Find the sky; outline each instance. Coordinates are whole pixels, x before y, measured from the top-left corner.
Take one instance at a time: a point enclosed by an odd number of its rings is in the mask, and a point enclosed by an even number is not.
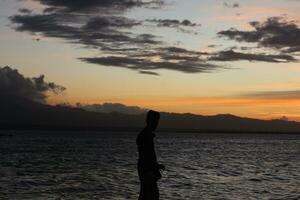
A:
[[[6,87],[0,86],[0,92],[16,91],[7,80],[19,85],[18,94],[49,104],[67,103],[73,105],[77,103],[84,105],[110,103],[118,103],[169,112],[190,113],[209,115],[228,113],[240,116],[264,119],[280,118],[284,116],[291,120],[300,121],[300,12],[300,0],[294,0],[163,0],[0,0],[0,67],[8,66],[11,68],[0,71],[0,83]]]

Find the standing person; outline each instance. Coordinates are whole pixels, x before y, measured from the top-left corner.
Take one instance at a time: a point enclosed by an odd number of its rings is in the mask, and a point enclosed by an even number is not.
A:
[[[139,200],[159,200],[159,192],[157,182],[161,177],[160,170],[165,170],[165,165],[158,164],[154,144],[154,139],[155,135],[153,132],[157,127],[159,120],[160,116],[159,112],[154,111],[150,110],[147,114],[146,121],[146,126],[139,134],[136,141],[138,148],[139,157],[138,162],[138,173],[140,181],[140,191]]]

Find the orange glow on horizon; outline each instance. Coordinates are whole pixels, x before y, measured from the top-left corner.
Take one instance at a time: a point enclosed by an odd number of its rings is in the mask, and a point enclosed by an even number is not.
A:
[[[191,113],[202,115],[212,115],[228,113],[239,116],[262,119],[277,119],[286,116],[291,120],[300,121],[300,100],[298,99],[260,99],[250,98],[228,97],[200,97],[196,98],[184,98],[162,99],[105,99],[81,101],[71,100],[69,102],[72,106],[79,102],[83,104],[101,104],[109,102],[110,103],[119,103],[130,106],[138,106],[142,108],[146,108],[153,109],[164,112]],[[64,102],[52,97],[48,100],[51,105]]]

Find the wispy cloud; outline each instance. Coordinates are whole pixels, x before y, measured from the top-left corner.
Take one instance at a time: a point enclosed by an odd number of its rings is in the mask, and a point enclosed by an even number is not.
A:
[[[264,53],[258,54],[237,52],[233,50],[229,50],[227,51],[222,51],[218,52],[214,55],[210,57],[210,60],[219,61],[243,61],[241,60],[256,61],[268,62],[279,63],[290,62],[294,62],[298,61],[297,59],[290,55],[282,54],[262,54]]]
[[[62,38],[70,42],[85,45],[86,47],[98,49],[102,52],[102,57],[80,58],[81,61],[97,64],[104,66],[121,67],[139,71],[144,74],[157,75],[153,70],[162,69],[174,70],[189,73],[194,73],[209,72],[223,67],[208,62],[207,59],[199,57],[200,53],[187,50],[182,48],[170,49],[165,42],[155,35],[147,33],[136,34],[131,28],[143,25],[143,21],[126,17],[124,13],[128,12],[132,8],[141,7],[154,8],[158,8],[164,5],[163,1],[154,0],[152,1],[130,0],[94,1],[90,0],[86,1],[34,0],[48,7],[40,14],[23,12],[10,18],[14,25],[17,31],[24,31],[49,37]],[[148,22],[156,23],[162,26],[174,27],[178,28],[185,27],[194,27],[199,25],[188,20],[148,20]],[[182,52],[175,52],[179,49]],[[154,60],[156,56],[159,60]]]
[[[156,76],[159,76],[159,74],[155,72],[149,71],[142,71],[144,70],[138,72],[141,74],[144,74]]]
[[[226,1],[223,2],[223,4],[225,7],[232,8],[239,8],[240,6],[241,5],[237,2],[231,2],[226,0]]]
[[[46,7],[42,12],[36,13],[29,10],[21,9],[19,14],[14,15],[10,19],[16,31],[32,33],[37,36],[60,38],[72,43],[83,45],[85,47],[99,50],[100,56],[88,57],[82,56],[79,60],[86,62],[108,67],[120,67],[135,70],[143,74],[154,75],[159,75],[155,70],[164,69],[187,73],[205,73],[230,68],[225,66],[219,61],[228,61],[232,62],[241,60],[278,63],[281,62],[296,62],[297,60],[291,53],[299,51],[299,28],[292,22],[287,22],[280,18],[271,18],[264,22],[251,22],[250,25],[256,30],[252,31],[242,31],[235,29],[225,30],[218,33],[219,37],[225,37],[238,42],[245,41],[281,51],[277,53],[264,53],[250,52],[245,46],[241,51],[227,50],[222,50],[215,52],[205,52],[195,51],[180,47],[169,45],[163,38],[151,33],[143,33],[135,30],[140,28],[146,25],[143,23],[153,23],[159,27],[167,27],[179,29],[192,29],[201,25],[187,19],[183,20],[171,19],[154,19],[142,20],[127,17],[126,13],[130,12],[134,8],[154,8],[158,9],[166,5],[164,1],[158,0],[122,0],[100,1],[88,0],[84,1],[78,0],[30,0]],[[232,3],[231,7],[238,7],[238,4]]]
[[[202,72],[202,73],[206,72],[207,73],[217,69],[222,68],[220,66],[209,63],[200,59],[193,60],[191,57],[190,60],[184,59],[174,62],[163,60],[155,61],[148,58],[138,58],[126,56],[126,57],[109,56],[107,57],[82,58],[80,60],[90,63],[113,67],[120,67],[134,70],[143,71],[145,75],[145,71],[162,69],[173,70],[188,73],[198,73]]]
[[[248,93],[241,94],[240,96],[249,98],[264,99],[275,99],[298,100],[300,99],[300,90],[293,90],[291,91],[264,91]]]

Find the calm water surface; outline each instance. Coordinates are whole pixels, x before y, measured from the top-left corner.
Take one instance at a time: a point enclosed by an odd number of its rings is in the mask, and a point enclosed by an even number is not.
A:
[[[12,137],[0,136],[0,199],[17,199],[24,200],[29,199],[54,200],[63,199],[74,200],[78,199],[131,200],[137,199],[139,188],[138,177],[136,171],[136,165],[137,155],[135,141],[136,133],[58,132],[34,131],[36,132],[14,132]],[[156,139],[157,154],[161,163],[165,164],[167,168],[163,178],[159,183],[161,198],[163,200],[256,199],[300,199],[300,135],[218,134],[158,133]]]

